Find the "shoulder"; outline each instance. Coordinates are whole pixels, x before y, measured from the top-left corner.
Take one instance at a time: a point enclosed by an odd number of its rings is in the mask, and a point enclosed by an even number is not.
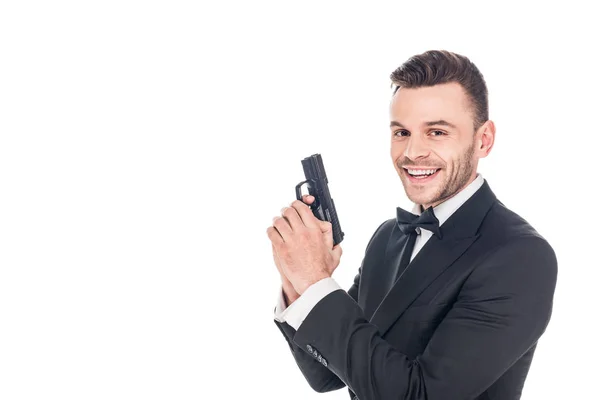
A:
[[[484,219],[480,229],[480,240],[485,241],[487,250],[481,262],[480,268],[497,268],[501,266],[503,273],[513,270],[519,270],[526,268],[531,271],[544,272],[556,275],[557,263],[555,251],[549,242],[524,218],[504,205],[501,201],[496,201]]]
[[[389,238],[393,231],[396,224],[396,219],[395,218],[391,219],[388,219],[379,224],[372,235],[366,247],[366,250],[369,251],[369,249],[385,247],[387,245]]]
[[[551,250],[551,247],[547,240],[523,217],[514,211],[505,206],[502,202],[496,200],[490,209],[483,221],[479,233],[484,236],[488,236],[492,237],[496,247],[503,247],[503,245],[509,245],[513,246],[521,244],[527,245],[533,242],[546,244]]]

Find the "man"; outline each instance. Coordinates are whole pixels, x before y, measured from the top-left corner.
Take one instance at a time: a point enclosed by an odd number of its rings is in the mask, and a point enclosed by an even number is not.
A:
[[[307,205],[314,200],[309,196],[286,207],[267,230],[273,249],[274,260],[282,279],[282,297],[275,311],[276,323],[286,338],[295,360],[311,387],[319,393],[348,387],[352,399],[445,399],[519,399],[537,343],[550,319],[557,274],[557,260],[551,246],[523,219],[503,205],[496,197],[477,169],[479,159],[487,156],[493,147],[496,127],[488,118],[487,88],[480,72],[466,57],[445,51],[429,51],[411,58],[393,72],[391,78],[396,88],[390,106],[391,157],[408,197],[416,205],[411,213],[398,208],[396,218],[383,222],[373,234],[353,285],[346,293],[330,276],[339,263],[342,252],[339,245],[334,247],[329,223],[316,220]]]

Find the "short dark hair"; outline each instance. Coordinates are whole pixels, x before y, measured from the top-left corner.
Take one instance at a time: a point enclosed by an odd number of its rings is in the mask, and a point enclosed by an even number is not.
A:
[[[414,88],[432,86],[445,83],[456,82],[462,86],[472,104],[474,113],[474,126],[476,130],[489,119],[488,103],[488,93],[486,84],[483,76],[477,67],[467,57],[445,50],[431,50],[411,57],[391,74],[392,85],[394,95],[399,88]]]

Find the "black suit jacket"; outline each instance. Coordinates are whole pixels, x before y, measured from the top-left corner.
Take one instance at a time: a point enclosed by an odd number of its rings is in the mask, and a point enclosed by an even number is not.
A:
[[[332,292],[316,305],[297,331],[286,323],[275,322],[285,337],[300,369],[311,387],[319,393],[347,387],[352,399],[369,400],[390,399],[457,400],[480,399],[506,400],[519,399],[538,340],[545,330],[550,319],[557,274],[557,261],[553,249],[527,222],[498,201],[487,182],[441,226],[442,240],[433,235],[394,284],[391,274],[400,259],[408,237],[399,231],[395,219],[388,220],[379,226],[368,244],[362,264],[351,288]]]

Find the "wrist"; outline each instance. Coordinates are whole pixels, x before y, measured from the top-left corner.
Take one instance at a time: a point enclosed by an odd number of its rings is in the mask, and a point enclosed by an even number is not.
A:
[[[327,274],[320,274],[304,282],[297,288],[296,287],[296,292],[300,295],[302,295],[309,287],[322,280],[328,278],[332,277],[331,276]]]
[[[290,305],[299,298],[299,295],[290,283],[286,284],[284,283],[282,286],[282,290],[284,299],[287,307],[288,306]]]
[[[288,307],[296,301],[299,297],[296,293],[292,294],[288,294],[284,291],[283,293],[285,302],[287,307]]]

